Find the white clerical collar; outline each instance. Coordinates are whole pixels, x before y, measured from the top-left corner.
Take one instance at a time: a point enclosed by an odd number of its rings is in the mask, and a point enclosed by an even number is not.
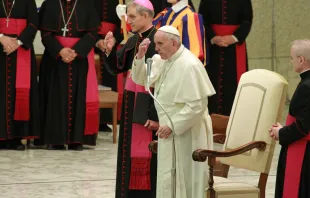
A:
[[[188,0],[180,0],[180,1],[173,6],[172,5],[172,10],[176,13],[180,11],[187,6],[188,6]]]
[[[300,74],[304,73],[310,70],[310,69],[309,69],[302,71]]]
[[[180,55],[183,51],[184,50],[184,46],[183,43],[175,54],[174,54],[168,59],[166,60],[169,62],[176,60]]]

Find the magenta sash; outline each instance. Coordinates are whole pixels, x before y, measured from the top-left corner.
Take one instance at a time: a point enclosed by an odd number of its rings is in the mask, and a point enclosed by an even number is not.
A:
[[[14,120],[20,120],[25,121],[29,120],[30,116],[30,87],[31,81],[30,83],[31,71],[31,50],[29,49],[27,50],[21,47],[20,46],[17,50],[16,76],[16,90],[15,105]],[[27,26],[27,19],[10,19],[8,27],[6,27],[6,18],[0,18],[0,32],[6,34],[12,34],[19,35]],[[7,69],[10,70],[10,68]]]
[[[238,83],[243,73],[245,73],[247,70],[246,51],[246,43],[244,42],[240,44],[236,44],[236,61],[237,77],[237,81]],[[212,24],[212,28],[216,35],[221,36],[232,35],[235,30],[240,26],[238,25],[226,25],[216,24]]]
[[[135,190],[151,190],[150,173],[150,162],[152,154],[148,149],[148,145],[152,140],[152,131],[148,129],[142,125],[136,123],[132,123],[131,151],[131,166],[130,181],[129,188]],[[128,74],[125,89],[129,91],[135,92],[135,99],[138,92],[147,93],[144,86],[137,85],[133,82],[130,74]]]
[[[283,198],[298,198],[301,173],[304,156],[306,149],[307,142],[310,140],[310,134],[305,137],[297,141],[288,146],[286,162],[285,174],[284,183],[283,194]],[[297,118],[290,116],[292,115],[288,114],[286,122],[286,125],[289,125],[295,122]]]
[[[89,53],[87,57],[88,61],[87,85],[86,90],[86,113],[85,122],[84,135],[93,135],[98,133],[99,121],[99,102],[98,85],[95,66],[94,53],[94,49],[92,49]],[[61,37],[57,36],[56,38],[63,47],[67,47],[71,48],[81,39],[79,38]]]

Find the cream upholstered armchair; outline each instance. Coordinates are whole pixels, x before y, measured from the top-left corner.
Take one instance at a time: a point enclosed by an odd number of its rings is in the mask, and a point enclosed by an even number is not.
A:
[[[226,139],[222,151],[202,150],[197,150],[193,152],[193,161],[208,161],[209,169],[209,185],[207,188],[207,198],[265,198],[265,189],[275,147],[275,142],[269,135],[269,129],[272,124],[280,121],[284,105],[287,88],[287,81],[280,75],[271,71],[261,69],[257,69],[244,73],[240,80],[226,131]],[[235,182],[226,178],[213,176],[213,170],[217,157],[223,164],[257,172],[261,174],[257,185]]]

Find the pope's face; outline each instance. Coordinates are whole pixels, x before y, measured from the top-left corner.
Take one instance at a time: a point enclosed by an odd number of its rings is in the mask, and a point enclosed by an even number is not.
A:
[[[167,36],[164,32],[160,31],[157,31],[154,37],[155,49],[159,55],[160,55],[163,60],[167,60],[168,59],[172,56],[174,52],[173,51],[173,41],[167,38]]]

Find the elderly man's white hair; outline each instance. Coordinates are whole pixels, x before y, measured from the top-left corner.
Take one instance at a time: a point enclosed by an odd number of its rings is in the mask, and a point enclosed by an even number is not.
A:
[[[296,56],[303,56],[307,62],[310,62],[310,39],[302,39],[300,40],[296,40],[292,42],[292,46],[291,47],[293,51]]]

